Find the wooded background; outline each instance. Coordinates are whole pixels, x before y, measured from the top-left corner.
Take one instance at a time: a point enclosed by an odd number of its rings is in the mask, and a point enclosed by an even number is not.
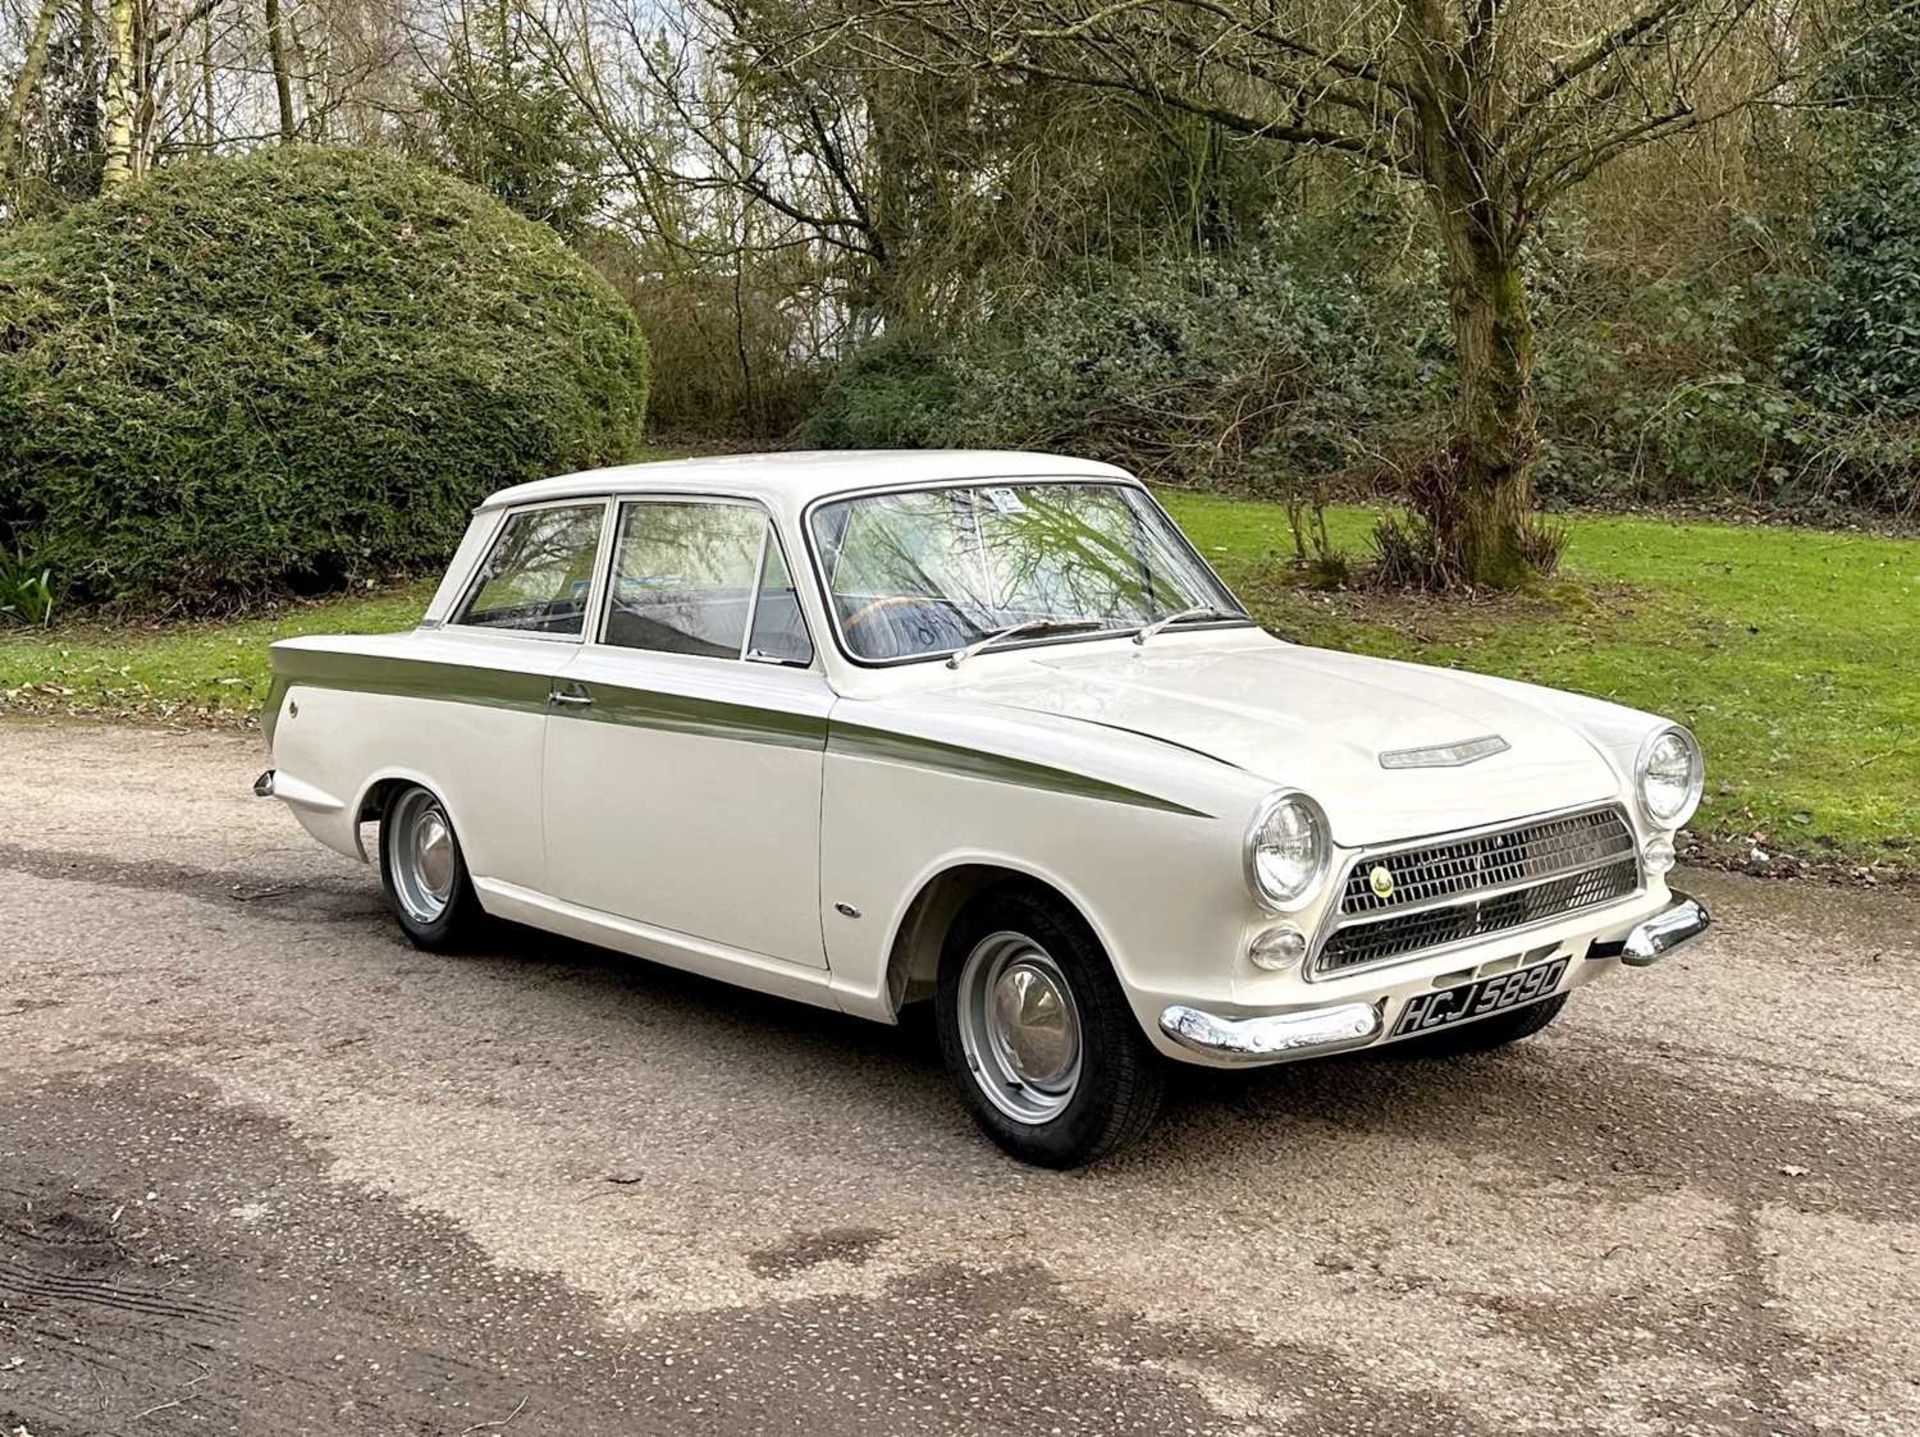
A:
[[[1529,517],[1533,501],[1738,499],[1818,520],[1861,508],[1911,516],[1920,488],[1920,0],[1029,0],[0,0],[0,216],[18,227],[182,161],[288,142],[392,150],[459,175],[560,234],[631,303],[653,348],[653,431],[695,444],[997,444],[1063,448],[1115,458],[1157,479],[1288,492],[1389,485],[1412,502],[1413,520],[1382,532],[1380,559],[1417,581],[1501,583],[1552,560],[1553,533]]]

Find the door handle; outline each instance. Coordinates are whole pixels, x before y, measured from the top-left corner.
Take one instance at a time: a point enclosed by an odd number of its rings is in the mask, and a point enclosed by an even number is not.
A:
[[[590,707],[594,701],[590,693],[580,690],[567,691],[556,689],[550,691],[548,698],[551,704],[573,707]]]

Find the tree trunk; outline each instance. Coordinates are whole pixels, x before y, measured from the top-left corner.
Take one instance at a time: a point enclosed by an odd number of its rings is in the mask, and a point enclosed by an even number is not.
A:
[[[270,63],[273,75],[278,108],[280,138],[284,144],[290,142],[297,136],[280,0],[265,0],[265,13]]]
[[[108,11],[108,49],[105,79],[105,104],[104,115],[105,149],[102,190],[112,191],[134,177],[137,160],[135,142],[135,0],[110,0]]]
[[[1458,385],[1455,437],[1447,460],[1456,492],[1443,501],[1447,511],[1435,532],[1451,532],[1458,567],[1472,584],[1511,588],[1535,571],[1528,542],[1532,506],[1531,469],[1538,441],[1532,391],[1533,336],[1525,286],[1514,244],[1500,235],[1492,216],[1440,202],[1436,205],[1447,263]]]
[[[217,141],[216,103],[213,17],[211,12],[202,20],[200,72],[204,147],[208,153],[212,153]]]
[[[14,170],[14,146],[21,120],[43,67],[54,22],[61,0],[43,0],[30,37],[21,69],[17,78],[4,115],[0,115],[0,177],[10,177]]]
[[[1532,395],[1532,330],[1519,257],[1522,205],[1492,140],[1492,8],[1469,12],[1464,33],[1455,31],[1456,14],[1444,0],[1405,0],[1406,43],[1418,80],[1411,94],[1420,159],[1446,265],[1459,390],[1453,438],[1445,453],[1430,463],[1414,485],[1412,504],[1431,528],[1437,580],[1513,588],[1538,570],[1531,539],[1531,469],[1538,437]]]

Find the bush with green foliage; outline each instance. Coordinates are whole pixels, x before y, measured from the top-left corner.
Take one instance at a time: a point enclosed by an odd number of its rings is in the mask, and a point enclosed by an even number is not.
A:
[[[883,335],[859,347],[837,369],[799,431],[801,440],[807,447],[829,449],[906,448],[935,447],[947,441],[956,424],[959,392],[949,356],[934,347],[909,338]]]
[[[275,147],[240,158],[188,162],[12,235],[0,259],[0,530],[78,599],[200,609],[280,590],[318,591],[443,563],[478,500],[504,484],[627,458],[642,440],[649,353],[631,313],[609,286],[552,234],[467,185],[383,153]]]
[[[1418,356],[1392,328],[1410,314],[1387,291],[1369,292],[1341,275],[1311,272],[1279,253],[1263,249],[1226,259],[1183,255],[1132,267],[1089,269],[1073,284],[947,348],[886,338],[867,345],[842,366],[802,434],[809,442],[829,447],[947,444],[1057,449],[1113,460],[1156,478],[1243,483],[1272,475],[1322,474],[1373,459],[1364,444],[1421,394]]]

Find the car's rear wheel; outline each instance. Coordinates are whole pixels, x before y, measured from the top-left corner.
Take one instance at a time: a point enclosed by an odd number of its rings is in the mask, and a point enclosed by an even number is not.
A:
[[[944,946],[936,1000],[936,1020],[944,1058],[979,1126],[1002,1148],[1025,1161],[1058,1169],[1082,1165],[1121,1147],[1144,1131],[1157,1111],[1165,1082],[1162,1063],[1141,1032],[1102,948],[1084,923],[1064,904],[1037,890],[1005,889],[986,894],[961,912]]]
[[[390,796],[380,824],[381,881],[388,903],[408,938],[420,948],[442,951],[459,947],[470,939],[484,918],[470,879],[453,825],[438,797],[422,786],[410,785]]]
[[[1566,1004],[1568,994],[1561,994],[1505,1012],[1393,1044],[1388,1051],[1397,1055],[1415,1058],[1453,1057],[1492,1050],[1531,1036],[1541,1031],[1556,1019]]]

